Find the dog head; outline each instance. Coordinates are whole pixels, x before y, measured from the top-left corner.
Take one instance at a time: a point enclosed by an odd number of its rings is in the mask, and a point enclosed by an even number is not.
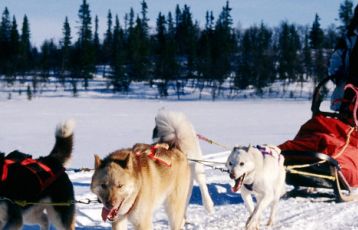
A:
[[[134,175],[133,164],[132,160],[133,156],[132,152],[126,149],[117,151],[111,154],[102,160],[99,156],[95,155],[95,171],[92,178],[91,185],[91,191],[97,195],[99,201],[103,203],[102,216],[103,221],[110,220],[112,221],[128,213],[133,205],[137,192],[137,182]]]
[[[226,165],[227,169],[229,170],[230,176],[231,179],[235,180],[235,184],[233,188],[232,189],[233,192],[237,192],[240,188],[241,186],[244,182],[247,175],[254,171],[255,167],[254,158],[252,153],[251,152],[251,146],[247,147],[235,147],[232,151],[227,160]]]

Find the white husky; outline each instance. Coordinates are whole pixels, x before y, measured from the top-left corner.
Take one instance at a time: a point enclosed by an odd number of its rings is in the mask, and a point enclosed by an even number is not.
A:
[[[174,145],[187,155],[188,158],[202,160],[202,152],[197,138],[196,133],[191,123],[182,112],[167,111],[166,109],[161,109],[155,118],[156,125],[153,131],[153,141],[158,142],[163,142],[169,144],[170,146]],[[206,181],[205,173],[203,165],[189,161],[191,170],[191,183],[189,195],[188,199],[190,199],[191,194],[194,180],[199,184],[201,195],[205,209],[210,213],[214,213],[214,205],[207,188]]]
[[[271,204],[271,213],[267,225],[271,225],[273,224],[278,202],[280,198],[284,193],[285,175],[285,171],[283,163],[284,159],[279,150],[276,146],[268,145],[262,145],[264,146],[235,147],[229,156],[226,165],[230,174],[230,178],[235,180],[235,184],[232,189],[235,193],[241,188],[241,194],[246,207],[249,211],[250,215],[246,223],[246,229],[258,229],[261,215],[264,209]],[[257,201],[255,206],[251,195],[255,195]]]

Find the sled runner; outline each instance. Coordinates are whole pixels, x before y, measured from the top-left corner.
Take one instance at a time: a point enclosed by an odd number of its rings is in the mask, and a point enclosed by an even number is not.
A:
[[[319,109],[323,98],[322,93],[322,89],[330,79],[326,78],[316,86],[313,97],[311,109],[313,114],[312,118],[303,125],[294,139],[287,141],[279,146],[285,158],[285,165],[287,169],[286,183],[292,185],[296,188],[302,187],[325,188],[333,188],[337,201],[345,201],[358,200],[358,195],[351,192],[353,187],[358,187],[358,133],[356,123],[356,99],[357,95],[347,104],[353,116],[349,117],[341,112],[324,112]],[[352,85],[353,88],[346,87],[346,90],[356,90]]]

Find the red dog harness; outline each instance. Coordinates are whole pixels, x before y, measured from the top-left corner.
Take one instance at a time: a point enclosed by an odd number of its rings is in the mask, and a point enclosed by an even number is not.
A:
[[[33,158],[29,155],[15,151],[2,159],[0,159],[0,187],[3,187],[3,189],[8,189],[9,186],[16,186],[11,184],[13,183],[15,177],[22,184],[21,180],[26,180],[30,179],[34,181],[33,186],[38,186],[38,191],[40,192],[44,190],[58,178],[65,170],[63,167],[59,168],[53,169],[44,163],[39,160]],[[0,194],[4,193],[0,190]]]

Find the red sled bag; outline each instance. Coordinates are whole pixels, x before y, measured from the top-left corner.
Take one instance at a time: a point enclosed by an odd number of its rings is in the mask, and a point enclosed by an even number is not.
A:
[[[340,166],[342,172],[349,185],[352,187],[358,187],[358,134],[357,129],[347,124],[336,118],[325,116],[321,114],[317,114],[303,125],[294,139],[287,141],[278,147],[283,151],[307,151],[318,152],[326,154],[337,160]]]

